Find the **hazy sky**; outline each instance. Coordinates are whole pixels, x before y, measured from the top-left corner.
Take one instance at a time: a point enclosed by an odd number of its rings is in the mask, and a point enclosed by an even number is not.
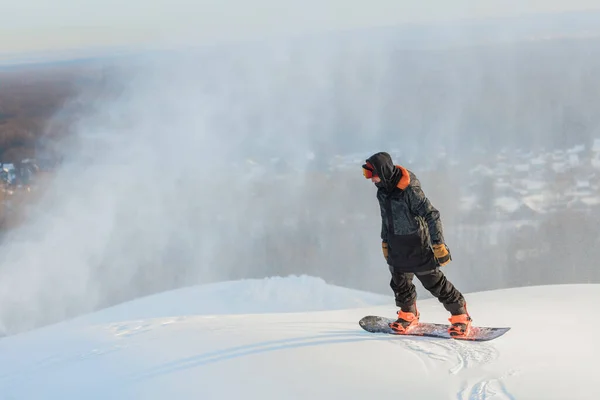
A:
[[[513,15],[536,12],[554,12],[600,8],[597,0],[505,0],[501,1],[471,0],[431,0],[423,2],[400,0],[289,0],[155,0],[151,1],[129,0],[0,0],[0,53],[7,53],[46,50],[58,50],[104,46],[149,44],[153,45],[201,43],[265,36],[364,26],[386,25],[407,22],[421,22],[465,18]]]

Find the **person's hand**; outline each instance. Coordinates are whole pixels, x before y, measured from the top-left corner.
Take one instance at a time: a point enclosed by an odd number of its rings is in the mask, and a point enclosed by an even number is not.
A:
[[[387,262],[388,259],[388,246],[387,242],[382,242],[382,250],[384,257]]]
[[[434,255],[438,262],[440,266],[443,266],[447,264],[451,261],[451,257],[450,252],[448,248],[445,244],[436,244],[432,246],[433,248]]]

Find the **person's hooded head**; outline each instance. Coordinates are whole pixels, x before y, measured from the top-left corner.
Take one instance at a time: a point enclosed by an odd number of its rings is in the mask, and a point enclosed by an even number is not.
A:
[[[402,169],[394,165],[391,156],[385,152],[379,152],[366,159],[366,164],[363,165],[363,172],[366,178],[379,177],[379,182],[374,181],[376,186],[391,191],[397,186],[403,174]]]

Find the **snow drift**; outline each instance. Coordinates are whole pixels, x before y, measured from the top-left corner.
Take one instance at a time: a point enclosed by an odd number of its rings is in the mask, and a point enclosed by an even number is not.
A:
[[[389,304],[390,298],[383,295],[331,285],[319,277],[303,276],[273,277],[262,279],[248,279],[216,283],[179,289],[164,293],[145,297],[99,311],[81,319],[84,323],[92,320],[96,322],[145,318],[168,317],[188,315],[233,314],[248,314],[320,311],[362,307],[379,304]]]

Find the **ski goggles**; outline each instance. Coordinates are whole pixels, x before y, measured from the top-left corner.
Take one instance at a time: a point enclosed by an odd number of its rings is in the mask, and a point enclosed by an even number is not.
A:
[[[364,177],[367,179],[371,179],[372,177],[377,176],[372,165],[371,164],[367,162],[366,164],[362,165],[363,173]]]

